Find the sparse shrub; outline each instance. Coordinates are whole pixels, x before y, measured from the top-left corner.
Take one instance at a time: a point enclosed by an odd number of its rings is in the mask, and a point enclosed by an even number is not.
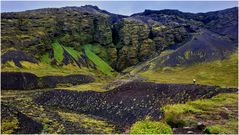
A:
[[[172,134],[173,132],[170,126],[168,126],[168,125],[161,122],[145,121],[139,121],[137,122],[131,127],[130,134]]]

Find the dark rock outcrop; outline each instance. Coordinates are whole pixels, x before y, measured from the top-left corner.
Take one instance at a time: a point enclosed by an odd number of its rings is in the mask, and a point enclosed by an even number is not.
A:
[[[1,72],[1,89],[4,90],[19,90],[30,89],[34,89],[38,88],[38,77],[35,75],[31,73],[19,72]]]
[[[9,51],[8,51],[1,56],[1,63],[4,64],[8,61],[13,61],[14,63],[17,67],[22,67],[21,63],[19,62],[24,61],[25,61],[33,63],[38,63],[38,62],[35,58],[28,55],[24,52],[19,50],[11,50]]]
[[[58,86],[56,85],[68,84],[75,85],[93,82],[94,80],[95,79],[90,76],[84,75],[78,75],[58,76],[48,76],[38,77],[35,75],[31,73],[23,72],[1,72],[1,89],[4,90],[28,90],[40,88],[53,88]]]
[[[6,120],[14,118],[16,118],[19,124],[19,128],[18,126],[14,131],[13,129],[13,134],[37,134],[41,133],[42,129],[43,129],[43,125],[30,118],[17,110],[11,107],[4,104],[1,104],[1,124],[4,124],[3,121]]]

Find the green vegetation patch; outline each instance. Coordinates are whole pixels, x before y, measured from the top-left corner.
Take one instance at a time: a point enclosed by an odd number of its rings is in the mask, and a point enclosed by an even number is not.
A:
[[[173,132],[170,126],[166,124],[161,122],[147,121],[139,121],[134,124],[133,125],[130,130],[130,134],[172,134]]]
[[[103,60],[99,57],[93,52],[91,51],[90,46],[90,45],[86,45],[83,47],[85,50],[85,52],[88,58],[95,64],[97,69],[108,75],[112,75],[112,73],[113,69]]]
[[[185,59],[189,59],[190,57],[191,52],[189,51],[187,51],[184,53]]]
[[[42,57],[41,62],[48,64],[51,62],[51,61],[49,53],[45,53]]]
[[[210,134],[233,134],[237,133],[238,127],[237,129],[238,125],[238,121],[237,120],[234,120],[230,121],[224,125],[218,125],[220,124],[213,125],[206,127],[206,129],[204,131],[205,133]]]
[[[54,57],[58,64],[59,62],[59,65],[62,61],[64,57],[63,55],[64,51],[61,45],[56,41],[52,44],[52,45],[54,53]]]
[[[192,121],[190,121],[190,117],[188,118],[184,118],[183,114],[184,115],[185,115],[189,116],[191,112],[193,114],[200,113],[203,111],[199,109],[198,109],[193,106],[186,104],[174,104],[176,105],[172,105],[166,106],[162,109],[165,115],[164,119],[165,119],[168,124],[173,127],[182,127],[192,123]]]
[[[62,47],[76,60],[78,60],[81,56],[82,53],[76,50],[73,49],[75,48],[69,47]]]
[[[19,123],[17,119],[18,118],[13,117],[15,118],[7,119],[2,120],[1,125],[1,133],[4,134],[9,134],[13,133],[13,131],[19,128]]]
[[[205,133],[229,133],[233,134],[237,133],[238,126],[237,125],[237,113],[238,105],[237,107],[238,94],[234,93],[224,93],[216,96],[211,99],[205,99],[193,101],[190,101],[184,104],[182,104],[168,105],[163,107],[162,110],[164,113],[164,119],[169,125],[173,127],[184,126],[193,126],[192,122],[196,123],[199,122],[203,122],[206,126]]]
[[[192,83],[192,80],[195,79],[197,84],[216,85],[223,87],[233,87],[237,88],[238,86],[238,66],[237,61],[238,63],[237,53],[233,53],[231,56],[223,60],[219,60],[211,62],[207,62],[193,65],[189,66],[185,66],[173,67],[170,68],[170,72],[165,72],[164,68],[160,68],[156,71],[148,70],[145,72],[140,73],[141,76],[145,77],[150,81],[156,82],[173,83],[188,83],[186,84]]]

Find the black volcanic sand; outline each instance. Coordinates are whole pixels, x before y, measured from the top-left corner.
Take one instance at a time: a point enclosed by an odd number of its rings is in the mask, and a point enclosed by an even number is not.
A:
[[[214,86],[199,85],[185,84],[163,84],[147,82],[130,82],[115,89],[111,91],[106,92],[102,92],[86,91],[82,92],[62,90],[54,90],[45,92],[34,99],[34,101],[38,104],[50,107],[55,107],[70,110],[77,113],[83,113],[101,117],[123,128],[129,126],[136,121],[142,119],[147,115],[151,116],[155,120],[161,119],[160,107],[167,104],[182,103],[191,100],[207,98],[211,98],[219,93],[228,92],[237,92],[237,89],[229,88],[230,89],[221,88]]]
[[[191,65],[195,63],[198,63],[207,61],[211,61],[219,59],[223,59],[227,57],[232,52],[237,49],[237,44],[233,41],[224,37],[220,36],[220,35],[204,29],[201,29],[201,33],[193,36],[192,39],[179,48],[174,52],[168,55],[166,55],[155,61],[157,61],[156,68],[162,66],[175,66],[179,64],[184,65]],[[185,55],[188,53],[188,56]]]
[[[53,88],[57,86],[59,84],[68,84],[75,85],[93,82],[94,80],[95,79],[90,76],[78,74],[78,75],[59,76],[48,76],[38,77],[35,75],[31,73],[21,72],[1,72],[1,89],[4,90],[24,90],[42,88]]]
[[[43,127],[42,124],[37,122],[23,114],[17,110],[9,106],[2,104],[1,105],[1,123],[3,123],[2,120],[12,117],[18,118],[17,119],[19,123],[19,128],[14,130],[13,133],[14,134],[34,134],[41,133]]]

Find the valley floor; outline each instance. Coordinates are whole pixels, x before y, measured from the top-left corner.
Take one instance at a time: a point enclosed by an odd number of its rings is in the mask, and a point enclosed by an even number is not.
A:
[[[238,109],[237,68],[237,55],[232,55],[229,59],[185,67],[167,67],[156,70],[149,70],[135,74],[118,75],[108,76],[104,75],[99,72],[88,69],[75,69],[70,66],[59,68],[46,66],[45,64],[33,65],[28,63],[22,64],[26,67],[21,68],[9,67],[3,68],[2,72],[30,72],[36,75],[41,80],[47,76],[52,76],[52,81],[61,82],[54,87],[30,90],[2,90],[1,95],[2,117],[1,122],[2,124],[1,133],[47,133],[51,134],[55,133],[59,134],[66,133],[87,133],[91,134],[98,133],[130,133],[134,134],[147,133],[151,134],[158,133],[164,133],[168,134],[173,133],[205,133],[238,134]],[[95,80],[78,84],[64,83],[64,81],[53,78],[56,77],[81,73],[86,77],[91,76]],[[26,127],[29,125],[34,125],[33,131]],[[196,85],[192,84],[192,79],[196,79]],[[213,86],[217,85],[221,87]]]
[[[107,133],[152,133],[233,133],[231,134],[237,133],[237,112],[238,108],[237,104],[238,98],[238,93],[227,93],[218,95],[212,91],[212,95],[217,95],[212,97],[211,99],[207,99],[192,101],[187,102],[184,104],[167,105],[158,110],[163,112],[162,118],[158,120],[149,115],[144,115],[146,116],[139,119],[139,121],[132,125],[119,126],[119,125],[100,116],[75,111],[67,108],[68,105],[75,105],[63,98],[61,102],[65,102],[66,107],[59,106],[57,102],[55,103],[54,99],[57,99],[57,91],[61,90],[56,90],[55,97],[49,97],[53,99],[47,99],[47,92],[55,91],[52,89],[40,89],[38,90],[3,90],[1,95],[2,105],[12,108],[20,112],[35,121],[42,124],[41,133]],[[18,119],[16,115],[14,116],[18,122],[12,123],[12,115],[9,119],[2,118],[2,126],[1,133],[19,133],[18,131],[25,122]],[[144,82],[139,82],[134,85],[127,86],[127,84],[121,88],[126,89],[130,88],[135,89],[141,88],[146,89],[151,88],[153,89],[148,91],[154,91],[154,84],[146,87],[140,84]],[[41,101],[45,100],[48,105],[36,103],[35,99],[42,96]],[[150,100],[146,103],[142,103],[151,107],[148,103],[157,101],[150,97]],[[206,95],[202,96],[202,98],[208,98],[209,94],[205,90],[201,89]],[[163,129],[156,129],[161,124],[168,125]],[[141,97],[135,98],[134,97],[125,99],[124,102],[131,99],[136,101]],[[94,100],[90,100],[88,107],[99,99]],[[184,98],[177,94],[179,101]],[[233,92],[230,90],[222,90],[222,92]],[[67,91],[72,87],[65,88],[67,93]],[[79,87],[77,91],[81,91],[81,87]],[[95,98],[89,95],[89,99]],[[139,104],[137,103],[131,105],[137,106]],[[114,111],[113,108],[106,111]],[[184,94],[189,98],[190,98],[190,95]],[[51,100],[53,100],[53,107],[51,104]],[[112,100],[111,103],[116,102],[116,100]],[[130,116],[136,116],[132,114],[127,114]],[[71,96],[70,93],[64,96]],[[127,102],[129,109],[131,106]],[[69,91],[75,92],[74,89]],[[166,97],[170,96],[165,93]],[[131,112],[132,108],[127,111]],[[126,93],[130,93],[131,89]],[[181,93],[188,92],[186,91]]]

